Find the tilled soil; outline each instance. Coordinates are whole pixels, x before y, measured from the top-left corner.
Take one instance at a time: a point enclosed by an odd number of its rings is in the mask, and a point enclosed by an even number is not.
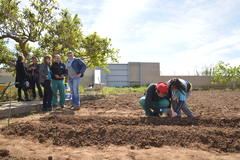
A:
[[[164,145],[196,148],[207,149],[211,149],[224,152],[240,152],[240,118],[232,121],[226,119],[222,120],[216,119],[207,120],[203,119],[191,119],[187,118],[179,119],[161,118],[163,119],[155,118],[127,118],[117,117],[113,118],[105,117],[75,117],[64,115],[51,115],[40,119],[40,122],[13,123],[9,129],[3,129],[3,134],[8,135],[13,135],[22,136],[37,140],[41,143],[49,141],[55,145],[65,145],[77,147],[96,145],[103,146],[112,144],[117,145],[131,145],[143,148],[152,146],[155,147],[160,147]]]
[[[42,143],[48,143],[60,146],[71,146],[75,147],[94,146],[104,147],[109,145],[124,146],[129,145],[133,148],[143,148],[167,146],[173,146],[215,151],[233,153],[240,153],[240,105],[239,100],[240,96],[240,92],[226,91],[199,91],[193,93],[191,98],[189,104],[195,115],[201,115],[197,118],[183,118],[179,119],[175,118],[151,118],[143,117],[143,111],[139,108],[138,99],[143,95],[134,93],[107,97],[103,99],[84,102],[81,108],[85,111],[88,110],[92,114],[83,116],[81,110],[74,115],[56,114],[49,115],[39,119],[38,121],[13,123],[8,127],[2,128],[2,134],[9,136],[18,136]]]

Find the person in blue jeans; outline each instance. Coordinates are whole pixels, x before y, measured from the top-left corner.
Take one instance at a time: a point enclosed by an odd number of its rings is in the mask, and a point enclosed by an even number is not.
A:
[[[181,117],[181,113],[183,110],[183,113],[187,115],[189,117],[194,117],[191,110],[189,108],[186,102],[187,102],[189,96],[191,92],[192,86],[192,85],[189,81],[178,78],[175,78],[168,81],[169,88],[169,91],[171,95],[171,96],[173,111],[177,113],[176,117]]]
[[[85,63],[81,60],[79,58],[75,58],[73,53],[72,52],[68,52],[67,57],[68,55],[68,60],[66,65],[68,72],[68,81],[72,95],[72,106],[74,110],[79,110],[80,108],[80,95],[79,93],[80,81],[83,76],[86,69],[87,68]]]
[[[139,102],[141,106],[144,111],[146,116],[153,116],[158,117],[164,113],[168,113],[168,116],[171,110],[170,99],[170,97],[168,97],[168,86],[167,84],[163,82],[160,82],[156,84],[150,84],[147,89],[143,97],[140,98]]]

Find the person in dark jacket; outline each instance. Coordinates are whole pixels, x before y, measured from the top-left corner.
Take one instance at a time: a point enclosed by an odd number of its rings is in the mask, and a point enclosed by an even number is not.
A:
[[[52,56],[48,55],[44,57],[44,61],[41,65],[40,63],[39,72],[39,80],[41,84],[44,88],[43,105],[43,110],[46,111],[51,111],[52,109],[51,100],[52,102],[52,97],[51,80],[51,72],[50,67],[51,61],[51,57]]]
[[[65,104],[65,93],[64,76],[68,75],[67,74],[67,72],[65,64],[61,63],[61,56],[58,54],[57,53],[54,57],[54,61],[51,67],[52,79],[52,89],[53,93],[52,102],[53,107],[57,107],[59,105],[63,108]],[[59,91],[60,99],[59,103],[58,104],[57,95],[58,91]]]
[[[25,59],[23,55],[19,55],[16,64],[15,68],[16,66],[16,88],[18,88],[18,101],[24,101],[24,99],[22,99],[22,95],[21,93],[23,89],[25,96],[25,100],[28,101],[29,101],[29,99],[27,89],[29,86],[28,78],[26,66],[24,62]]]
[[[36,97],[36,92],[35,87],[37,87],[39,96],[41,98],[43,98],[43,95],[41,86],[39,80],[39,64],[37,63],[37,59],[36,57],[32,57],[31,60],[32,60],[32,64],[29,65],[28,70],[30,83],[30,87],[32,91],[33,97],[34,100]]]
[[[171,111],[170,98],[169,96],[168,98],[168,87],[167,83],[161,82],[160,82],[156,84],[150,84],[147,89],[147,90],[142,98],[140,98],[139,102],[142,108],[145,112],[145,115],[148,116],[153,116],[160,117],[158,116],[163,114],[161,113],[168,113]]]
[[[191,92],[192,86],[192,85],[189,81],[178,78],[175,78],[168,81],[169,89],[169,91],[171,94],[172,103],[173,111],[177,113],[176,117],[181,117],[181,111],[182,111],[189,117],[193,117],[192,111],[189,108],[186,102],[187,102],[189,96]]]
[[[68,74],[68,82],[71,90],[72,96],[72,105],[75,110],[79,110],[80,104],[80,99],[79,90],[80,82],[81,76],[82,78],[86,69],[86,67],[85,63],[81,60],[77,58],[75,58],[73,53],[72,52],[68,52],[67,56],[68,56],[67,66]]]

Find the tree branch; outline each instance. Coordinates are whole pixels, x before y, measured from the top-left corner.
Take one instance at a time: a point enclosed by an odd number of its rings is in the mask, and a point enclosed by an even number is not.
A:
[[[10,34],[11,33],[6,33],[5,35],[1,35],[0,38],[1,39],[10,38],[14,40],[19,43],[23,43],[23,40]]]

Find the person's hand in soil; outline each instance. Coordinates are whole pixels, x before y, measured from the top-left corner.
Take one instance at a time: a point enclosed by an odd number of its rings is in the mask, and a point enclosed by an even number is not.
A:
[[[169,117],[172,117],[172,112],[171,108],[169,108],[166,113],[167,113],[168,118]]]

